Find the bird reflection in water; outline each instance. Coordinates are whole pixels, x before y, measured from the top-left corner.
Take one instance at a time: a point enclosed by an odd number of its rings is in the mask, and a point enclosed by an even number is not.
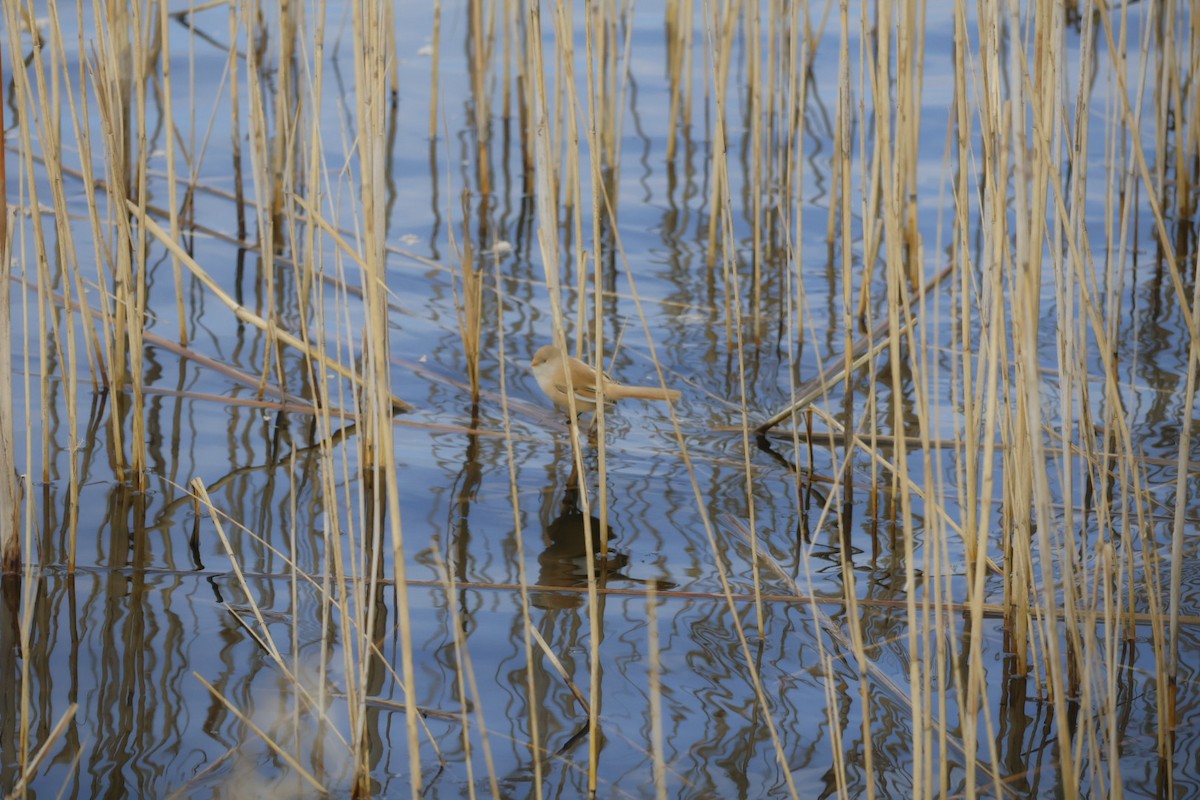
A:
[[[567,480],[558,515],[545,528],[545,547],[538,557],[539,571],[537,583],[543,586],[569,587],[573,588],[586,586],[588,581],[587,537],[590,532],[593,552],[596,556],[596,581],[602,589],[612,580],[644,585],[647,581],[630,577],[622,572],[629,562],[628,554],[614,548],[613,541],[617,536],[610,528],[607,558],[601,559],[601,520],[594,515],[585,521],[585,515],[579,506],[579,485],[577,471],[573,468]],[[545,609],[578,607],[585,602],[585,594],[577,592],[558,592],[548,591],[535,593],[531,599],[535,606]],[[552,486],[546,493],[547,500],[552,503],[555,493]],[[671,584],[655,581],[659,588],[670,588]]]

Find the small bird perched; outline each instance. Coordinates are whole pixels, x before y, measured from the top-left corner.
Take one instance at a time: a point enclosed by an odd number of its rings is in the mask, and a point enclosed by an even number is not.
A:
[[[557,405],[570,413],[567,382],[562,353],[553,345],[545,345],[535,353],[531,365],[535,377],[542,391]],[[566,367],[570,369],[571,386],[575,396],[575,409],[578,414],[596,409],[596,373],[594,369],[576,358],[566,357]],[[653,387],[622,385],[611,379],[607,374],[601,373],[601,389],[605,404],[627,398],[675,401],[682,395],[676,390]]]

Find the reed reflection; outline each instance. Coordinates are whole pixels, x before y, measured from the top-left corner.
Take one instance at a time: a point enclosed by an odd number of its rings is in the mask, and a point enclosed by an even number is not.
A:
[[[19,681],[13,679],[0,682],[0,785],[10,787],[15,785],[20,773],[19,724],[21,718]],[[0,578],[0,674],[14,677],[19,675],[19,656],[21,652],[20,621],[20,602],[22,579],[20,574],[2,574]]]

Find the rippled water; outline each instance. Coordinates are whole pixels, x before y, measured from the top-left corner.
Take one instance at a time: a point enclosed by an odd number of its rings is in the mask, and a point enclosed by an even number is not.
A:
[[[510,243],[495,255],[503,305],[488,268],[480,406],[472,410],[456,318],[449,225],[461,239],[461,191],[477,189],[464,6],[447,3],[442,22],[440,137],[428,142],[433,15],[423,2],[398,4],[401,93],[394,111],[389,219],[393,391],[418,409],[395,420],[418,705],[425,711],[420,782],[429,798],[489,794],[487,757],[505,797],[532,797],[531,718],[545,756],[546,796],[579,797],[587,790],[587,716],[548,658],[536,659],[529,695],[519,565],[528,573],[531,624],[586,693],[589,647],[600,647],[600,797],[653,795],[650,671],[661,673],[662,738],[670,797],[777,797],[788,793],[780,752],[802,797],[835,795],[834,754],[848,759],[848,795],[912,796],[914,777],[903,541],[891,477],[860,453],[848,469],[850,490],[822,514],[843,450],[819,446],[797,476],[790,439],[743,439],[737,354],[728,336],[724,276],[706,265],[711,122],[700,109],[706,71],[696,51],[697,109],[675,162],[666,161],[667,85],[662,14],[646,7],[635,11],[617,205],[622,246],[648,317],[644,330],[620,259],[605,264],[609,344],[622,343],[611,371],[625,383],[655,382],[648,342],[683,399],[674,406],[691,461],[684,462],[666,406],[625,401],[607,419],[608,560],[602,564],[599,628],[588,622],[583,519],[572,492],[570,435],[527,371],[529,356],[552,335],[532,201],[523,193],[518,123],[494,115],[490,159],[497,191],[468,201],[490,231],[477,248]],[[0,786],[19,779],[21,692],[28,693],[32,750],[75,702],[79,709],[32,776],[31,797],[305,796],[313,791],[249,723],[298,754],[336,796],[348,793],[354,769],[346,750],[345,666],[320,588],[294,576],[323,574],[328,503],[353,507],[355,477],[343,474],[338,499],[323,497],[311,415],[255,405],[256,388],[157,346],[147,348],[149,491],[139,492],[115,480],[109,440],[114,398],[85,384],[81,448],[68,453],[60,354],[38,355],[30,293],[15,292],[18,426],[37,545],[32,581],[6,583],[0,638]],[[746,402],[752,425],[789,402],[789,373],[804,381],[843,348],[840,253],[827,245],[838,34],[832,21],[817,49],[805,126],[802,244],[805,316],[795,364],[789,354],[784,255],[769,249],[762,263],[766,301],[745,330]],[[1144,478],[1161,506],[1151,520],[1116,520],[1117,529],[1147,524],[1167,553],[1179,431],[1196,413],[1183,404],[1188,334],[1142,213],[1135,247],[1119,259],[1128,292],[1119,315],[1120,371],[1135,448],[1148,459]],[[197,143],[213,125],[198,179],[197,220],[226,238],[201,232],[191,243],[196,258],[245,306],[261,309],[268,300],[258,252],[239,247],[230,190],[233,182],[227,117],[218,110],[226,93],[227,9],[213,7],[171,28],[179,136]],[[1122,716],[1121,775],[1127,795],[1189,796],[1199,781],[1189,733],[1200,714],[1192,688],[1200,641],[1185,627],[1174,759],[1159,760],[1154,648],[1147,625],[1124,645],[1112,674]],[[1034,676],[1016,674],[999,619],[987,618],[984,633],[990,731],[975,756],[1001,765],[1013,797],[1061,793],[1054,712]],[[951,217],[945,137],[953,89],[951,12],[938,3],[928,10],[920,172],[927,275],[945,266]],[[375,595],[378,654],[367,669],[371,779],[380,796],[401,796],[409,785],[395,588],[386,582]],[[257,376],[270,345],[192,282],[186,311],[192,351]],[[326,725],[246,626],[251,606],[209,515],[198,511],[185,487],[195,477],[205,481],[267,629],[300,684],[325,693]],[[345,53],[328,46],[329,94],[321,105],[331,170],[339,169],[352,128],[353,69]],[[873,660],[867,692],[874,748],[869,775],[862,737],[862,673],[850,649],[843,603],[810,604],[796,595],[841,598],[846,569],[857,575],[858,617]],[[936,568],[920,550],[930,508],[914,505],[920,597],[937,581],[965,597],[964,557],[956,537]],[[170,340],[176,329],[170,259],[152,247],[150,330]],[[932,349],[942,437],[954,439],[958,416],[949,391],[960,378],[950,351]],[[959,480],[954,449],[910,450],[911,473],[953,488]],[[68,572],[67,464],[74,458],[83,474],[75,574]],[[151,94],[152,203],[166,203],[161,97]],[[888,435],[893,403],[912,421],[913,396],[893,397],[886,354],[878,360],[879,432]],[[950,284],[937,288],[925,336],[945,343],[957,322]],[[928,746],[957,748],[958,706],[952,701]],[[471,753],[464,752],[459,679],[469,674],[479,688],[470,692]],[[965,657],[949,648],[930,660],[936,681],[965,668]],[[734,209],[744,281],[753,252],[748,218]],[[294,317],[295,273],[281,269],[274,295]],[[1185,613],[1200,614],[1196,562],[1185,566]],[[347,42],[349,10],[330,7],[330,37]],[[763,617],[756,621],[751,537],[757,537]],[[962,632],[962,613],[944,608],[925,624]],[[963,792],[965,755],[955,750],[946,790]],[[861,416],[871,376],[857,372],[850,409]],[[190,80],[196,83],[195,132],[180,117]],[[11,176],[20,119],[5,107]],[[1054,330],[1047,324],[1043,366],[1055,367]],[[81,220],[88,203],[78,182],[67,190]],[[302,360],[287,353],[285,372],[302,385]],[[1067,29],[1068,63],[1079,60],[1078,30]],[[19,648],[17,616],[28,614],[29,647]],[[588,449],[586,484],[595,492],[596,451]],[[1042,392],[1055,409],[1059,388],[1049,372]],[[1189,480],[1187,518],[1197,520],[1195,479]],[[1093,211],[1102,217],[1104,181],[1097,175]],[[235,704],[243,719],[213,697],[201,678]],[[469,671],[454,639],[456,626],[469,646]],[[510,440],[500,390],[501,370],[507,380]],[[770,718],[758,700],[748,661],[758,676]],[[880,281],[873,313],[882,318],[886,296]],[[961,512],[951,493],[941,502],[952,519]],[[85,44],[95,33],[89,8],[83,22]],[[842,394],[820,404],[843,415]],[[730,80],[747,80],[740,55]],[[660,640],[651,650],[651,604]],[[510,445],[518,511],[510,492]]]

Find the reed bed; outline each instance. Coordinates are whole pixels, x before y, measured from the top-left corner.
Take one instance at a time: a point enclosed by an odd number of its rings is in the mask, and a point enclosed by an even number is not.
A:
[[[1193,416],[1200,351],[1196,234],[1200,25],[1188,4],[754,4],[669,2],[654,28],[660,61],[648,67],[644,11],[631,3],[435,3],[418,60],[405,3],[50,4],[5,0],[0,242],[6,279],[0,310],[0,482],[4,583],[1,775],[15,798],[113,778],[87,753],[85,700],[52,696],[59,605],[76,612],[76,582],[127,580],[130,600],[84,603],[83,618],[117,607],[125,652],[188,652],[157,715],[131,718],[116,700],[95,708],[101,740],[206,705],[202,765],[174,763],[136,789],[184,797],[239,785],[283,796],[809,796],[1118,796],[1141,793],[1150,761],[1157,795],[1182,797],[1197,778],[1186,725],[1195,715]],[[684,390],[684,401],[645,412],[551,413],[525,373],[531,351],[544,343],[596,366]],[[207,579],[219,658],[156,614],[156,581]],[[404,226],[414,183],[427,195],[417,235]],[[214,475],[212,425],[228,425],[224,473]],[[102,524],[86,512],[99,482],[108,488]],[[62,582],[64,602],[45,604],[36,592]]]

